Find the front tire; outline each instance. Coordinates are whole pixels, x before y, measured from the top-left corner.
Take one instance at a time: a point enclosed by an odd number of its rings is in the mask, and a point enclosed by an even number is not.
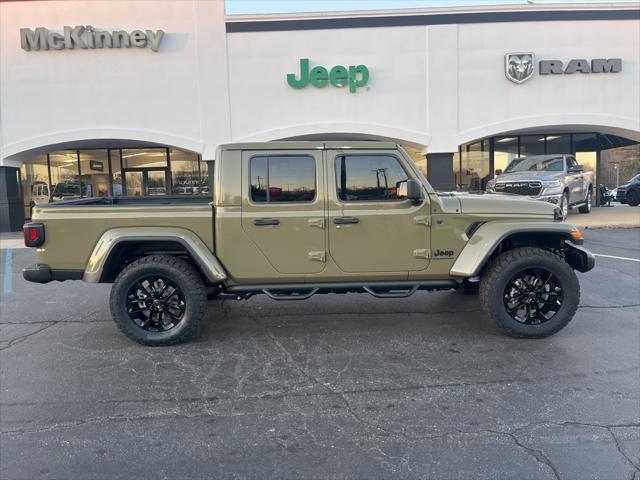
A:
[[[578,209],[580,214],[586,214],[590,213],[592,206],[592,190],[593,189],[589,188],[585,201],[585,204]]]
[[[633,207],[638,206],[640,203],[640,196],[636,190],[629,190],[626,195],[627,204]]]
[[[162,255],[151,255],[134,261],[120,272],[112,286],[110,298],[110,308],[113,319],[122,332],[131,339],[143,345],[154,346],[172,345],[188,341],[196,335],[200,321],[203,316],[206,302],[206,292],[203,280],[199,274],[189,262],[177,257]]]
[[[506,251],[492,262],[483,276],[480,287],[480,301],[486,313],[506,335],[521,338],[542,338],[555,334],[567,325],[575,314],[579,303],[580,293],[579,282],[572,268],[560,257],[548,251],[533,247],[524,247]]]

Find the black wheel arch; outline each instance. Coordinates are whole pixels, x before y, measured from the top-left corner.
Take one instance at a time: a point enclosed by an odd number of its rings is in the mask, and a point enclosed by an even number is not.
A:
[[[564,231],[539,231],[537,232],[525,231],[515,232],[506,235],[498,242],[489,255],[487,255],[476,275],[482,276],[488,265],[498,256],[507,251],[523,247],[535,247],[550,251],[554,253],[560,254],[567,250],[570,246],[582,244],[582,241],[577,241],[571,236],[570,232]],[[575,266],[568,262],[574,269]]]
[[[118,275],[126,266],[140,258],[152,255],[167,255],[179,257],[189,261],[195,268],[205,281],[207,281],[207,277],[204,269],[199,260],[193,252],[191,252],[187,245],[178,239],[151,239],[147,240],[131,239],[124,239],[116,243],[105,260],[104,269],[100,278],[100,283],[112,283]]]

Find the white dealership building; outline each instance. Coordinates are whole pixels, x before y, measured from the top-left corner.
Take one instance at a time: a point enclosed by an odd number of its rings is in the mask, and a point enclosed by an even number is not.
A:
[[[494,171],[516,156],[549,153],[573,153],[608,186],[638,172],[640,125],[640,8],[635,3],[563,4],[283,15],[225,16],[222,1],[97,1],[9,1],[0,3],[0,230],[18,229],[33,204],[80,196],[117,195],[207,195],[207,171],[220,143],[293,139],[382,139],[404,144],[435,186],[442,189],[481,190]]]

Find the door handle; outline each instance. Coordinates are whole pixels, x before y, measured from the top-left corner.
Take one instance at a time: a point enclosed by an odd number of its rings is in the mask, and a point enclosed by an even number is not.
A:
[[[279,225],[280,221],[277,219],[262,218],[264,219],[258,219],[254,220],[254,225],[259,226],[272,226]]]
[[[359,219],[355,217],[338,217],[333,220],[334,224],[338,225],[353,224],[357,224],[359,223]]]

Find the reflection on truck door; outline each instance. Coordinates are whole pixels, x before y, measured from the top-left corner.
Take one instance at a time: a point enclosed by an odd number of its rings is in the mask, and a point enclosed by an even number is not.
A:
[[[400,195],[398,190],[405,181],[414,175],[395,154],[363,151],[353,154],[337,151],[327,151],[329,243],[330,254],[340,269],[346,272],[390,272],[403,276],[408,272],[426,269],[429,263],[430,233],[429,226],[430,212],[428,196],[417,205]]]
[[[325,198],[322,151],[303,151],[289,150],[281,153],[275,152],[263,153],[244,151],[242,159],[242,229],[278,273],[303,274],[317,273],[324,270],[326,257],[325,220]]]

